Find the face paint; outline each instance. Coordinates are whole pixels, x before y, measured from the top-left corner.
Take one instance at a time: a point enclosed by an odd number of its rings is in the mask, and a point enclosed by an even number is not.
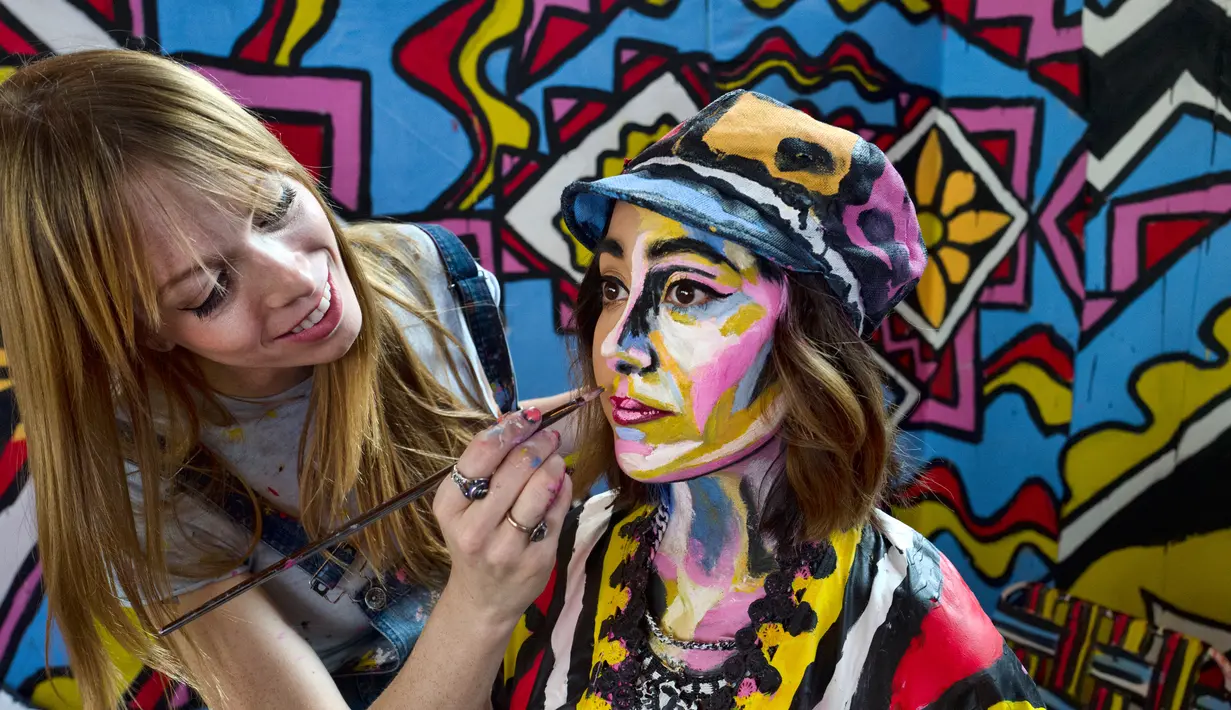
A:
[[[767,365],[774,329],[786,303],[785,285],[762,274],[755,256],[741,246],[638,207],[620,202],[614,211],[606,240],[597,248],[605,307],[595,330],[593,366],[598,384],[605,388],[604,406],[614,432],[617,461],[624,472],[635,479],[662,483],[696,477],[731,463],[775,434],[782,418],[777,384],[767,384]]]

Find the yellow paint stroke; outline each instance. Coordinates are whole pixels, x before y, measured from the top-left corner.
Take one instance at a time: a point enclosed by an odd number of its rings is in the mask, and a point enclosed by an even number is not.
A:
[[[745,0],[760,10],[768,12],[776,11],[786,5],[789,0]]]
[[[756,65],[744,76],[724,82],[717,82],[717,86],[724,91],[742,87],[756,82],[761,76],[774,69],[780,68],[785,70],[793,80],[806,87],[815,85],[835,74],[848,74],[859,84],[872,93],[882,91],[882,86],[874,82],[857,67],[852,65],[840,65],[831,68],[827,71],[811,77],[805,75],[793,64],[789,61],[784,59],[771,59]]]
[[[9,66],[0,66],[0,83],[9,78],[17,69],[17,67]]]
[[[1029,529],[1012,532],[991,541],[983,542],[974,537],[964,526],[956,513],[940,502],[927,500],[915,504],[908,508],[894,511],[896,516],[924,536],[930,539],[940,532],[947,532],[953,535],[972,560],[974,567],[988,577],[1001,577],[1007,572],[1017,551],[1027,545],[1035,547],[1047,559],[1053,561],[1057,559],[1057,541],[1036,530]]]
[[[1035,404],[1045,424],[1052,427],[1068,424],[1072,418],[1073,401],[1072,392],[1069,387],[1055,379],[1051,374],[1037,364],[1029,362],[1019,362],[986,383],[984,387],[984,394],[989,397],[1002,388],[1015,386],[1028,395]]]
[[[475,98],[490,127],[489,154],[481,157],[486,166],[480,178],[459,205],[464,210],[473,207],[483,196],[494,180],[497,152],[503,145],[526,150],[531,136],[531,125],[513,106],[483,89],[478,77],[484,69],[484,53],[488,47],[518,30],[525,7],[525,0],[495,0],[494,7],[475,32],[467,40],[458,57],[459,76]]]
[[[1090,566],[1069,590],[1074,597],[1090,600],[1136,617],[1149,618],[1142,592],[1148,591],[1159,600],[1192,616],[1204,617],[1223,624],[1231,624],[1231,605],[1227,605],[1226,590],[1231,589],[1231,565],[1215,563],[1231,556],[1231,528],[1194,536],[1162,546],[1125,548],[1108,553]]]
[[[47,710],[78,710],[84,707],[76,680],[70,677],[62,676],[41,681],[36,685],[31,694],[30,701],[33,706]],[[120,685],[125,692],[136,679],[143,669],[142,663],[123,649],[117,641],[108,633],[101,629],[104,648],[121,677]],[[131,610],[127,610],[130,616],[133,617]]]
[[[1045,708],[1037,707],[1026,701],[1002,701],[988,708],[988,710],[1045,710]]]
[[[623,144],[614,155],[605,153],[601,158],[597,177],[601,178],[614,176],[623,172],[625,161],[633,159],[645,149],[666,135],[674,127],[673,123],[662,123],[649,130],[630,130],[624,138]],[[561,216],[557,221],[557,227],[570,241],[575,261],[583,268],[588,267],[593,254],[572,235]]]
[[[24,441],[26,437],[24,429],[24,424],[19,422],[16,425],[10,438],[10,441]]]
[[[275,64],[279,66],[290,66],[290,56],[297,46],[322,18],[324,9],[324,0],[297,0],[292,18],[283,42],[275,58]]]
[[[505,683],[509,682],[515,674],[517,659],[525,642],[532,637],[532,633],[526,625],[524,614],[517,624],[506,648],[503,665],[503,678]]]
[[[1063,504],[1062,515],[1068,515],[1101,492],[1138,465],[1157,454],[1170,442],[1182,425],[1197,411],[1231,388],[1231,357],[1214,367],[1185,353],[1160,362],[1146,370],[1130,385],[1146,409],[1151,423],[1144,431],[1134,431],[1130,424],[1116,424],[1079,439],[1064,455],[1062,470],[1071,497]],[[1231,349],[1231,305],[1217,316],[1212,329],[1213,337],[1225,349]]]

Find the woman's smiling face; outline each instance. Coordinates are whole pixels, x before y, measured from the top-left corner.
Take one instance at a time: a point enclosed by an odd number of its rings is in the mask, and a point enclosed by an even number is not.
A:
[[[786,286],[782,280],[762,272],[756,256],[737,244],[639,207],[621,201],[615,206],[605,239],[596,248],[603,308],[594,333],[592,364],[598,384],[605,388],[604,408],[614,431],[617,462],[628,476],[644,482],[668,482],[692,478],[721,468],[776,434],[782,420],[778,386],[769,380],[768,361],[776,324],[786,306]]]

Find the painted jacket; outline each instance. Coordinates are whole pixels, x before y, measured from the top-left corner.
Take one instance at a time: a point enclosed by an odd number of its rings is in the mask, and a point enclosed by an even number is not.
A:
[[[515,710],[641,708],[743,708],[748,710],[953,708],[987,710],[1035,710],[1044,707],[1036,687],[950,562],[928,540],[901,522],[879,512],[876,524],[834,536],[778,583],[777,624],[760,608],[761,623],[722,668],[710,674],[677,673],[652,656],[634,665],[625,650],[636,634],[644,604],[630,614],[626,607],[637,605],[623,579],[638,543],[634,530],[654,513],[649,506],[623,514],[612,512],[612,494],[594,497],[571,513],[561,538],[556,567],[545,590],[515,629],[493,692],[494,708]],[[626,634],[614,633],[626,615]]]

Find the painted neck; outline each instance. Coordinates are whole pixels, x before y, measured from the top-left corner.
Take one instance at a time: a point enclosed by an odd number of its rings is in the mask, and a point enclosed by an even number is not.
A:
[[[677,638],[705,640],[728,637],[748,623],[747,605],[763,595],[763,580],[775,567],[772,545],[760,532],[760,514],[772,485],[784,473],[784,444],[775,437],[749,456],[727,468],[690,480],[670,484],[671,515],[655,555],[655,572],[662,583],[663,627],[671,630]]]

